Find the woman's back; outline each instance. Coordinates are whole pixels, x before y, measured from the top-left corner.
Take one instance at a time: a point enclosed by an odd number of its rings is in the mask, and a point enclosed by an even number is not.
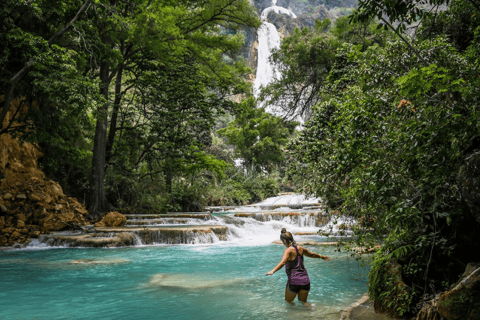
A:
[[[299,248],[294,245],[288,248],[288,250],[292,251],[290,248],[294,249],[293,256],[293,260],[288,259],[290,260],[285,264],[285,268],[288,279],[288,283],[294,285],[306,285],[310,283],[309,277],[306,269],[303,262],[303,250],[298,250],[304,248]],[[290,259],[292,256],[292,254],[290,254]]]

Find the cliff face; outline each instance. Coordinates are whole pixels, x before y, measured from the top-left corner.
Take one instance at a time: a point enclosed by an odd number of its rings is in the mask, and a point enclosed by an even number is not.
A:
[[[44,155],[34,144],[22,142],[8,134],[1,134],[0,139],[0,246],[8,246],[18,243],[26,243],[32,238],[38,237],[41,233],[78,227],[86,224],[85,216],[88,212],[75,198],[71,198],[64,195],[61,187],[58,183],[47,178],[38,167],[37,160]],[[19,105],[18,100],[14,100],[3,124],[5,128]],[[12,126],[20,125],[13,122]]]
[[[297,17],[296,19],[284,14],[278,14],[274,12],[270,12],[266,20],[276,26],[281,38],[288,36],[297,28],[302,29],[306,27],[313,28],[316,20],[322,20],[329,18],[333,23],[337,17],[347,13],[353,8],[357,6],[357,0],[277,0],[276,5],[291,10]],[[243,55],[249,66],[254,72],[249,79],[253,82],[255,79],[255,71],[257,67],[257,52],[258,42],[256,29],[249,29],[244,32],[245,38],[245,46],[243,51]],[[251,2],[257,9],[259,16],[264,9],[273,6],[272,0],[251,0]]]
[[[351,8],[356,7],[358,3],[357,0],[277,0],[276,5],[282,7],[289,9],[295,13],[298,16],[304,13],[312,12],[318,7],[323,5],[329,10],[340,7],[345,8]],[[266,8],[272,6],[272,0],[253,0],[253,5],[261,11]]]

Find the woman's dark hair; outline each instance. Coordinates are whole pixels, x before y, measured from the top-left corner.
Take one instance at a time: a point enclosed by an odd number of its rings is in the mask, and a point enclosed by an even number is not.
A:
[[[281,233],[280,240],[284,240],[288,243],[295,244],[295,242],[291,233],[286,231],[286,229],[284,228],[282,228]]]

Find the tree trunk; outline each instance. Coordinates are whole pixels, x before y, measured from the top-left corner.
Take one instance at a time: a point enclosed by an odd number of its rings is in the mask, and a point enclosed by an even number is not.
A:
[[[123,70],[123,65],[120,65],[117,73],[115,85],[115,97],[114,101],[112,114],[110,122],[110,127],[108,135],[108,139],[106,145],[106,162],[107,164],[113,155],[113,146],[115,139],[116,129],[121,100],[121,89]]]
[[[106,209],[106,201],[104,187],[105,166],[107,135],[108,116],[109,80],[109,71],[108,64],[105,60],[100,63],[100,73],[101,85],[100,92],[105,98],[105,103],[99,107],[98,111],[94,141],[93,157],[92,162],[92,173],[90,187],[89,207],[88,209],[90,213],[94,217],[98,216],[99,213]]]

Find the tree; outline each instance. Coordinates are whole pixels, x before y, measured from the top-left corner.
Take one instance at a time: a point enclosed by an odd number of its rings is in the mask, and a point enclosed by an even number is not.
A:
[[[403,42],[391,42],[385,49],[374,45],[362,53],[357,46],[346,45],[336,54],[343,63],[335,65],[346,70],[332,70],[330,81],[323,89],[325,99],[315,107],[313,116],[290,151],[300,161],[292,165],[293,172],[305,174],[308,181],[307,189],[326,200],[328,205],[354,217],[363,222],[354,228],[360,244],[368,246],[379,241],[383,243],[369,275],[369,291],[373,299],[386,301],[401,314],[409,313],[422,295],[444,289],[456,280],[466,262],[480,258],[456,249],[477,246],[480,225],[467,207],[461,191],[464,180],[459,178],[459,173],[466,169],[466,159],[477,146],[476,139],[480,115],[476,106],[478,102],[476,68],[450,44],[440,38],[419,43],[417,49],[431,64],[424,68],[423,61],[405,53]],[[396,287],[389,285],[388,280],[381,276],[382,269],[393,257],[403,264],[403,279],[411,289],[405,296],[395,295]]]
[[[239,89],[244,82],[237,75],[245,68],[240,64],[228,64],[220,58],[225,54],[232,53],[240,48],[242,38],[221,31],[226,28],[234,31],[244,26],[255,26],[259,24],[259,20],[251,6],[245,0],[189,1],[174,1],[170,2],[137,0],[129,3],[105,1],[99,1],[92,5],[91,18],[97,30],[90,35],[95,46],[101,48],[97,55],[99,67],[100,92],[104,98],[104,103],[100,104],[96,112],[97,120],[94,142],[89,210],[93,214],[106,210],[106,203],[104,188],[105,160],[107,156],[107,147],[112,148],[116,130],[116,117],[122,96],[121,87],[124,81],[124,67],[134,68],[139,60],[143,59],[141,52],[149,52],[155,55],[167,52],[167,56],[155,56],[161,61],[169,61],[169,52],[175,55],[188,53],[194,56],[197,62],[205,66],[218,80],[218,86],[229,86],[236,82]],[[111,109],[110,87],[114,78],[116,85],[113,109]],[[111,119],[110,138],[108,138],[107,131],[110,110],[113,110]],[[143,72],[139,67],[134,71]],[[92,72],[97,69],[92,67]],[[86,28],[85,34],[89,34]]]
[[[272,54],[273,61],[281,73],[280,79],[275,81],[262,90],[260,98],[265,100],[267,105],[273,105],[283,110],[286,118],[294,118],[299,115],[308,119],[312,107],[322,99],[321,90],[336,62],[335,55],[342,42],[348,42],[362,46],[362,51],[374,44],[384,45],[389,36],[387,32],[376,29],[373,20],[349,24],[346,17],[341,17],[335,21],[334,27],[329,29],[331,20],[316,21],[314,30],[306,28],[302,30],[296,29],[294,34],[284,39],[279,49]]]
[[[241,103],[240,109],[236,111],[234,120],[229,123],[226,128],[217,130],[217,133],[227,138],[227,143],[235,146],[235,152],[237,156],[243,159],[243,164],[246,169],[260,172],[263,170],[270,172],[278,165],[283,163],[284,159],[283,147],[294,132],[298,122],[288,122],[279,117],[270,114],[261,108],[256,108],[256,101],[252,96]]]

